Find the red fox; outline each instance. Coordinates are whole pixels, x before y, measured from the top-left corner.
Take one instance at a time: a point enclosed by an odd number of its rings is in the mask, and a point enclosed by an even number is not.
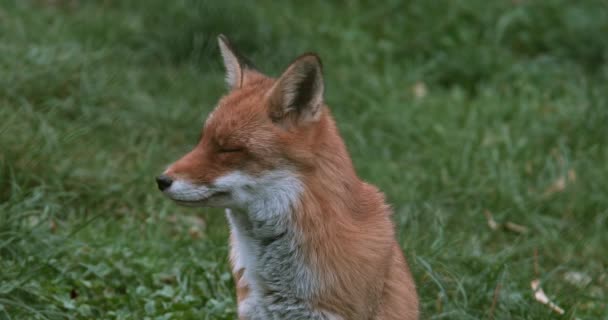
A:
[[[292,62],[278,79],[263,75],[235,50],[226,37],[219,35],[218,42],[225,66],[229,93],[220,99],[214,111],[209,114],[196,147],[166,169],[164,173],[156,178],[159,189],[169,198],[182,205],[225,208],[231,231],[231,264],[236,286],[239,320],[293,319],[360,320],[406,320],[418,318],[419,310],[415,285],[402,252],[396,240],[390,210],[382,193],[374,186],[360,180],[324,99],[324,84],[321,61],[315,53],[303,54]]]

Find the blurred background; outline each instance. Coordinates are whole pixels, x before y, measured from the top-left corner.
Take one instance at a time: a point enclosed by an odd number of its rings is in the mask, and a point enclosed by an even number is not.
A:
[[[381,187],[393,206],[400,241],[417,282],[424,319],[608,319],[608,3],[604,1],[487,1],[481,0],[300,2],[80,0],[0,0],[0,319],[235,319],[234,288],[227,261],[227,228],[221,211],[178,207],[158,193],[153,177],[196,144],[203,120],[225,90],[216,37],[222,32],[266,74],[277,76],[293,58],[305,51],[315,51],[323,58],[328,101],[361,177]],[[530,285],[537,278],[548,297],[565,312],[537,302]]]

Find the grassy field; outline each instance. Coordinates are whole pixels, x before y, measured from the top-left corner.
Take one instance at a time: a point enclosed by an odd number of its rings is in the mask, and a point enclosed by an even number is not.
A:
[[[235,298],[227,261],[227,227],[221,211],[185,209],[170,202],[157,191],[153,177],[195,144],[203,120],[225,90],[215,36],[224,32],[265,71],[275,76],[291,59],[305,51],[317,51],[324,61],[328,100],[361,177],[381,187],[393,205],[400,241],[417,281],[424,319],[608,319],[608,7],[606,1],[511,1],[455,0],[370,3],[366,1],[294,3],[178,0],[172,1],[0,0],[0,319],[235,319]],[[563,317],[535,300],[530,282],[540,278],[545,293],[566,312]],[[499,226],[491,228],[487,222],[490,215]]]

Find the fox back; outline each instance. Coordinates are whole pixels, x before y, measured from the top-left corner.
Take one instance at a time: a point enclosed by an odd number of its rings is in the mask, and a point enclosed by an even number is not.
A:
[[[324,84],[320,59],[314,54],[305,54],[294,60],[278,78],[274,79],[259,72],[235,50],[225,37],[219,36],[219,45],[226,69],[226,81],[230,90],[219,102],[204,124],[199,142],[193,150],[171,165],[157,180],[160,189],[171,199],[182,205],[226,208],[231,231],[231,263],[236,285],[239,318],[248,320],[269,319],[418,319],[418,302],[414,283],[401,250],[395,239],[394,227],[390,219],[391,212],[381,192],[375,187],[360,180],[356,174],[349,155],[324,99]]]

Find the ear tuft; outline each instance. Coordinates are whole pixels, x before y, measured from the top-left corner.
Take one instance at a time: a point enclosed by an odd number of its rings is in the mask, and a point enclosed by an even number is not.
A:
[[[230,89],[234,89],[242,87],[245,79],[245,69],[253,69],[253,65],[247,59],[240,55],[233,45],[230,42],[227,37],[222,34],[218,35],[218,43],[223,60],[226,71],[226,83]]]
[[[277,81],[270,94],[270,107],[269,114],[273,121],[278,122],[282,121],[288,118],[300,123],[313,121],[318,119],[319,112],[323,104],[324,86],[322,71],[322,65],[320,59],[316,54],[308,53],[299,57],[291,63],[287,69]]]

